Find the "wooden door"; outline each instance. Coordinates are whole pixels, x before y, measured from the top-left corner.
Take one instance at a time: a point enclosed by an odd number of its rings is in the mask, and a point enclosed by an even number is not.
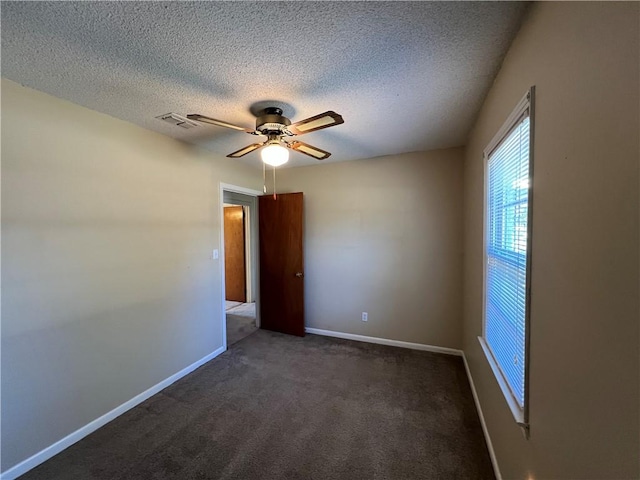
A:
[[[260,296],[261,328],[304,337],[304,283],[303,248],[303,193],[290,193],[288,194],[278,194],[275,200],[272,195],[259,197],[260,288]]]
[[[225,289],[226,299],[231,301],[246,302],[246,278],[245,255],[245,238],[244,215],[242,206],[224,207],[224,231],[225,253]]]

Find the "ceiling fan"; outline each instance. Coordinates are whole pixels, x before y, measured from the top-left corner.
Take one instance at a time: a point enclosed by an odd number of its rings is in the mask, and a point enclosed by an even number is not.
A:
[[[334,112],[330,111],[305,119],[292,124],[289,118],[285,117],[281,108],[268,106],[256,120],[256,126],[254,130],[199,114],[190,114],[186,117],[191,120],[245,132],[249,134],[266,136],[267,140],[261,143],[254,143],[227,155],[231,158],[238,158],[263,147],[261,154],[263,162],[276,167],[288,162],[289,149],[294,150],[312,157],[318,160],[323,160],[329,157],[332,153],[292,138],[308,133],[344,123],[342,116]]]

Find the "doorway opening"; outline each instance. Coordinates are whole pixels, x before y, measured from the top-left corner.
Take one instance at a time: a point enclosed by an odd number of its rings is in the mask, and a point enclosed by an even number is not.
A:
[[[257,209],[256,192],[228,185],[222,185],[222,233],[224,266],[223,270],[224,314],[224,324],[225,342],[227,348],[257,331],[259,324],[256,305],[257,301],[257,272],[258,236]]]

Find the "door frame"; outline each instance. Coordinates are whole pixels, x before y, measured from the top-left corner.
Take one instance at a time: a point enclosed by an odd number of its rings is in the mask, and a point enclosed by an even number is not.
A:
[[[221,280],[221,296],[223,347],[226,352],[227,348],[226,305],[226,288],[224,234],[224,191],[255,197],[263,195],[262,191],[255,190],[248,188],[222,182],[219,182],[219,219],[220,223],[219,254],[219,260]],[[255,264],[255,272],[256,278],[259,278],[259,236],[257,231],[251,233],[251,240],[256,245],[251,245],[251,249],[255,252],[255,256],[252,260]],[[260,300],[259,282],[256,282],[256,287],[255,292],[253,292],[256,305],[256,326],[260,327],[259,299]],[[256,211],[249,214],[258,222],[258,203],[256,197]]]

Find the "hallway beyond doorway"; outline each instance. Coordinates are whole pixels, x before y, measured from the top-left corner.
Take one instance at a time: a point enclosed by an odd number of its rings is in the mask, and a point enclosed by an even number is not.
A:
[[[255,302],[245,303],[230,301],[225,301],[226,318],[227,328],[227,347],[239,341],[257,331],[256,320],[256,307]]]

